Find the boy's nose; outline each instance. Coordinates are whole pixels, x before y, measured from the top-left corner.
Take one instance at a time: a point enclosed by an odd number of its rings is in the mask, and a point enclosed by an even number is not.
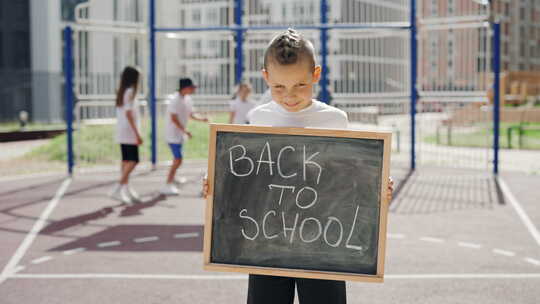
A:
[[[292,91],[288,91],[285,95],[285,99],[287,100],[291,99],[295,99],[296,98],[296,94]]]

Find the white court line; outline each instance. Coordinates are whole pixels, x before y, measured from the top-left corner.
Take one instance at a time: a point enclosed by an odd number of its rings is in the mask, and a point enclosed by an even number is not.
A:
[[[71,178],[66,178],[62,183],[60,187],[55,194],[36,222],[19,247],[9,261],[5,267],[0,275],[0,285],[4,282],[16,266],[20,261],[32,243],[46,223],[47,219],[50,215],[66,191],[72,180]]]
[[[430,237],[421,237],[420,240],[428,242],[438,243],[442,243],[445,241],[442,239]]]
[[[133,239],[134,242],[136,243],[140,243],[151,242],[159,240],[159,237],[157,236],[152,236],[148,237],[145,237]]]
[[[120,241],[110,241],[112,242],[107,242],[99,243],[96,245],[100,248],[104,248],[118,246],[122,244]]]
[[[139,274],[111,274],[88,273],[84,274],[15,274],[10,276],[10,278],[19,279],[136,279],[183,280],[245,280],[249,277],[246,275],[182,275],[160,274],[149,274],[145,275]],[[398,280],[407,279],[482,279],[540,279],[540,273],[493,273],[477,274],[473,273],[453,274],[403,274],[385,275],[384,279]]]
[[[86,251],[86,248],[80,247],[81,248],[77,248],[64,251],[63,252],[64,255],[72,255],[76,253],[80,253],[81,252]]]
[[[404,239],[405,237],[405,235],[401,234],[392,234],[388,233],[387,236],[387,238],[394,239]]]
[[[482,245],[473,243],[463,242],[458,242],[458,246],[469,248],[475,249],[479,249],[483,246]]]
[[[19,272],[25,269],[27,267],[20,265],[16,267],[13,271],[14,274]]]
[[[184,233],[176,234],[175,233],[174,238],[189,238],[198,237],[199,235],[200,234],[195,232],[193,233]]]
[[[517,255],[513,252],[500,249],[495,248],[495,249],[492,250],[493,253],[506,256],[513,256]]]
[[[523,259],[525,260],[525,261],[529,263],[533,264],[537,266],[540,266],[540,261],[532,258],[527,258],[529,257]]]
[[[39,264],[50,260],[53,259],[51,256],[43,256],[45,257],[38,258],[31,261],[32,264]]]
[[[528,230],[539,246],[540,246],[540,233],[536,227],[530,219],[524,210],[519,202],[510,190],[510,189],[501,177],[497,177],[501,190],[508,199],[508,200]]]

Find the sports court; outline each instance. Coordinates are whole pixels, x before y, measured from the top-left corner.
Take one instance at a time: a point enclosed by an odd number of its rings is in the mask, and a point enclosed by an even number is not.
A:
[[[175,91],[178,78],[190,74],[199,85],[194,104],[215,123],[226,123],[228,103],[239,81],[249,81],[256,99],[265,94],[266,86],[260,72],[262,53],[274,33],[295,25],[320,51],[316,55],[324,70],[314,96],[347,112],[352,130],[392,132],[390,173],[395,182],[393,200],[389,211],[384,284],[347,282],[348,303],[538,303],[540,280],[540,169],[537,145],[507,125],[523,112],[500,108],[501,52],[501,25],[492,21],[488,1],[462,0],[450,16],[434,18],[439,6],[432,1],[409,0],[301,1],[230,0],[207,1],[129,0],[114,1],[114,17],[92,18],[110,9],[106,2],[96,0],[76,4],[75,21],[63,30],[64,78],[65,90],[66,134],[62,148],[67,174],[54,171],[28,175],[0,177],[0,298],[2,303],[245,303],[247,291],[247,275],[203,271],[203,240],[205,201],[201,196],[201,184],[208,167],[207,143],[186,147],[187,158],[179,171],[179,196],[160,195],[167,173],[169,155],[163,133],[167,95]],[[145,142],[141,148],[141,161],[130,181],[142,197],[142,203],[124,205],[106,196],[118,178],[119,152],[112,139],[115,120],[115,89],[118,73],[126,65],[138,66],[144,75],[139,93]],[[192,132],[206,140],[207,126],[191,124]]]
[[[0,259],[3,269],[0,290],[5,303],[63,303],[76,299],[76,303],[151,303],[155,302],[178,303],[236,303],[244,301],[247,290],[246,275],[202,271],[202,239],[204,202],[200,195],[200,179],[206,168],[205,162],[186,163],[180,174],[185,177],[180,196],[165,198],[156,193],[166,173],[163,167],[156,170],[141,169],[133,180],[145,202],[134,206],[120,205],[105,195],[116,176],[112,171],[87,172],[69,180],[59,175],[29,177],[24,179],[3,179],[0,191],[2,200],[1,220],[2,250]],[[420,174],[414,174],[395,198],[390,213],[384,284],[347,282],[349,303],[385,303],[397,301],[407,303],[468,303],[472,302],[493,303],[535,303],[538,295],[537,285],[540,279],[540,241],[537,224],[540,220],[539,194],[529,190],[540,182],[540,178],[516,174],[505,174],[500,195],[493,181],[475,172],[426,170]]]

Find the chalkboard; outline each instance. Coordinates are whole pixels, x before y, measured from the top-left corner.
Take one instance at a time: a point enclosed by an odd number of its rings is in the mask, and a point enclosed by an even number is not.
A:
[[[209,187],[205,223],[204,246],[205,269],[296,277],[381,282],[383,278],[387,210],[386,193],[388,181],[391,133],[381,132],[367,132],[302,128],[283,128],[212,124],[210,130],[210,140],[208,172]]]

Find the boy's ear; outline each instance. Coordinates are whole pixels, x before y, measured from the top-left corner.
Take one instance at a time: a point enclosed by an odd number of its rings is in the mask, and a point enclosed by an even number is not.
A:
[[[261,71],[262,75],[264,79],[268,86],[268,74],[267,70],[263,68]]]
[[[320,65],[316,65],[313,72],[313,83],[318,83],[320,79],[321,75],[322,69]]]

